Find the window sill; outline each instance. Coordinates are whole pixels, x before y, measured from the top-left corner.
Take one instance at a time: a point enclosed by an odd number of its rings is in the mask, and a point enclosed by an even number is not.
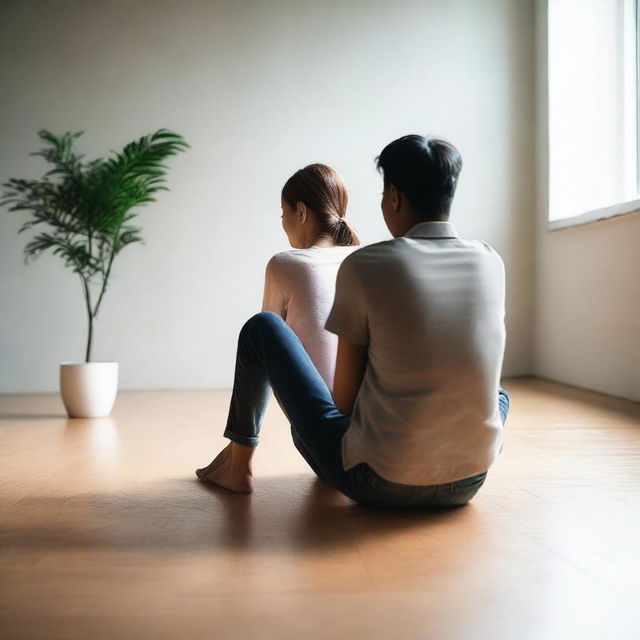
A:
[[[618,204],[612,206],[591,211],[578,215],[547,222],[547,231],[555,231],[571,227],[594,223],[607,219],[640,212],[640,199]]]

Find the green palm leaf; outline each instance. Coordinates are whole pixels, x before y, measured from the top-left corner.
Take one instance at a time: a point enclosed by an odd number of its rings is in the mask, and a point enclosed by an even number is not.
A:
[[[51,167],[41,180],[10,179],[3,185],[0,206],[7,206],[11,212],[26,213],[29,217],[19,229],[19,234],[36,227],[46,227],[25,245],[25,260],[31,260],[47,250],[58,256],[81,278],[89,320],[89,336],[86,355],[87,362],[90,357],[93,322],[96,317],[108,284],[114,257],[127,245],[143,242],[140,227],[130,223],[137,215],[137,208],[155,201],[155,193],[166,189],[167,159],[187,149],[188,145],[181,136],[166,129],[159,130],[128,144],[118,153],[114,152],[107,158],[84,162],[84,157],[75,150],[75,143],[83,132],[67,132],[60,136],[43,129],[38,134],[45,147],[32,154],[42,157]],[[97,285],[99,291],[95,304],[91,298],[90,284]]]

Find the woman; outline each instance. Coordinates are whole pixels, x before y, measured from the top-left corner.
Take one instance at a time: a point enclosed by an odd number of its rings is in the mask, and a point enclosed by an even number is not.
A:
[[[333,302],[337,271],[344,258],[359,245],[359,240],[345,219],[348,197],[346,187],[340,175],[328,166],[314,163],[298,171],[287,181],[282,190],[282,226],[293,249],[275,255],[267,265],[262,310],[273,312],[282,317],[298,337],[328,387],[332,390],[338,340],[337,336],[325,330],[324,326]]]
[[[286,181],[281,194],[282,226],[293,249],[275,255],[267,264],[262,309],[278,315],[291,328],[310,367],[315,368],[330,391],[333,387],[338,337],[324,329],[334,298],[337,272],[344,258],[359,246],[359,239],[345,219],[348,200],[347,189],[340,175],[328,166],[321,164],[312,164],[298,171]],[[218,483],[216,459],[210,465],[196,471],[198,478],[205,482]],[[267,382],[258,384],[249,404],[257,402],[265,406],[270,392]],[[250,480],[234,486],[234,490],[246,492],[251,490]],[[245,407],[237,407],[232,400],[235,411],[252,410]]]

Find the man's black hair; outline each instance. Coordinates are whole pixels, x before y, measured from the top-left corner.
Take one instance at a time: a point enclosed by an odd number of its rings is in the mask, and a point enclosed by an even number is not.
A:
[[[382,173],[385,186],[392,184],[406,197],[414,212],[424,221],[448,218],[458,179],[462,166],[462,158],[457,148],[445,140],[417,135],[406,135],[387,145],[376,159],[377,168]]]

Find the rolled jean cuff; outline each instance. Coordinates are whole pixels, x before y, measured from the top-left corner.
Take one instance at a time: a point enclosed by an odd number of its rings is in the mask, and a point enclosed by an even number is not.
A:
[[[258,445],[259,441],[259,437],[255,436],[249,436],[238,434],[228,429],[225,429],[223,436],[240,445],[248,447],[254,448]]]

